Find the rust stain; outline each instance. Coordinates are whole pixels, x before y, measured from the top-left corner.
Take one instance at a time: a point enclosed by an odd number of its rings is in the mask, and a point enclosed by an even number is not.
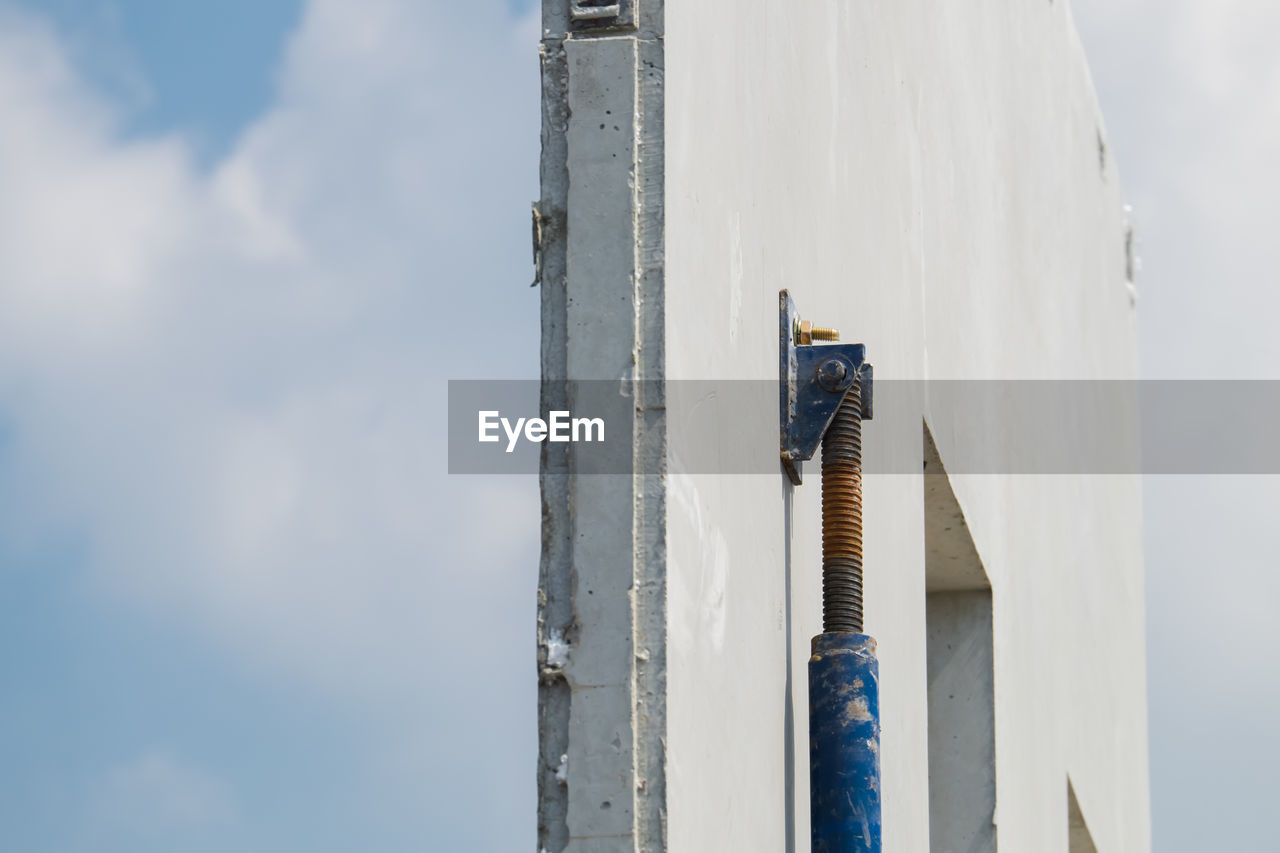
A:
[[[852,699],[845,706],[844,716],[847,723],[863,723],[872,721],[873,718],[869,711],[869,706],[866,697],[859,696]]]

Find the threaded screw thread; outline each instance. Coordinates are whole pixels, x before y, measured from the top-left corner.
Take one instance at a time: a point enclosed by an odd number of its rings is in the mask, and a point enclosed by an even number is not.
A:
[[[810,331],[811,339],[817,341],[839,341],[839,331],[835,329],[822,327],[813,327]]]
[[[861,428],[861,388],[856,382],[848,390],[822,440],[821,463],[822,482],[823,632],[862,633],[863,624],[863,572]]]

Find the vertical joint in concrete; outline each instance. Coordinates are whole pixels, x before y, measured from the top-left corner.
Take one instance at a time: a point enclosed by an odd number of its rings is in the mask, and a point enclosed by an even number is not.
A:
[[[635,475],[576,476],[573,444],[544,445],[542,461],[543,543],[539,590],[539,849],[548,851],[665,851],[666,618],[665,531],[665,412],[663,404],[662,43],[655,31],[662,3],[637,0],[616,4],[631,28],[605,23],[609,4],[544,0],[542,55],[543,111],[541,178],[536,251],[542,295],[542,407],[571,409],[571,380],[612,380],[635,399],[628,423],[610,424],[611,434],[631,437]]]

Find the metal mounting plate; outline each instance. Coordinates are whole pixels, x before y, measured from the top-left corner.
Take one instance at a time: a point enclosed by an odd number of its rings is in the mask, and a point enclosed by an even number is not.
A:
[[[636,23],[635,8],[635,0],[570,0],[569,5],[571,22],[575,33],[586,33],[622,29],[633,29]]]
[[[779,294],[780,392],[780,456],[783,467],[792,483],[798,486],[802,481],[800,463],[813,456],[848,389],[857,381],[861,387],[862,413],[863,419],[871,419],[873,411],[872,400],[873,366],[865,361],[865,346],[861,344],[800,345],[798,341],[799,317],[794,301],[784,288]]]

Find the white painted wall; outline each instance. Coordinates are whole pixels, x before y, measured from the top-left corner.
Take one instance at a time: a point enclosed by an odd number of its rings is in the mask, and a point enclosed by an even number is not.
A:
[[[777,411],[768,394],[754,407],[728,395],[668,392],[664,401],[638,379],[777,378],[777,290],[788,287],[806,315],[868,344],[878,379],[1132,377],[1137,367],[1121,199],[1081,51],[1064,0],[991,0],[965,3],[714,0],[633,0],[636,29],[574,31],[567,0],[544,2],[543,192],[538,205],[545,402],[568,406],[563,377],[615,380],[638,404],[625,430],[638,460],[667,459],[666,477],[579,477],[570,447],[544,455],[544,550],[540,583],[540,844],[549,852],[808,850],[806,661],[809,638],[819,630],[819,489],[815,476],[797,490],[779,473],[731,476],[690,473],[709,450],[725,465],[776,471]],[[1068,851],[1067,778],[1100,853],[1144,853],[1149,845],[1139,489],[1130,477],[955,474],[950,483],[968,528],[965,557],[991,580],[995,695],[997,842],[1007,851]],[[869,475],[865,485],[867,631],[879,638],[885,850],[928,851],[925,484],[911,473]],[[1011,440],[1005,425],[939,396],[879,408],[863,433],[868,455],[905,454],[897,470],[919,470],[926,418],[943,463]],[[714,441],[699,427],[722,422]]]
[[[1099,148],[1105,135],[1079,43],[1064,0],[992,0],[963,3],[725,0],[667,0],[665,15],[665,369],[667,378],[776,377],[777,291],[789,287],[804,314],[867,344],[878,378],[1098,378],[1136,375],[1134,312],[1125,276],[1125,225],[1116,171]],[[993,588],[999,845],[1005,850],[1067,853],[1066,774],[1100,852],[1131,853],[1149,850],[1139,487],[1126,476],[954,476],[953,485]],[[819,630],[819,494],[816,477],[793,491],[783,476],[682,475],[682,427],[717,402],[670,399],[667,415],[667,838],[671,852],[808,850],[805,665],[809,638]],[[920,476],[872,475],[865,484],[867,630],[880,641],[885,850],[928,851],[923,493]],[[927,417],[944,461],[979,443],[1002,441],[997,426],[925,401],[917,411],[879,411],[863,437],[871,453],[895,434],[918,436]],[[733,413],[722,451],[726,456],[776,453],[776,409]]]

